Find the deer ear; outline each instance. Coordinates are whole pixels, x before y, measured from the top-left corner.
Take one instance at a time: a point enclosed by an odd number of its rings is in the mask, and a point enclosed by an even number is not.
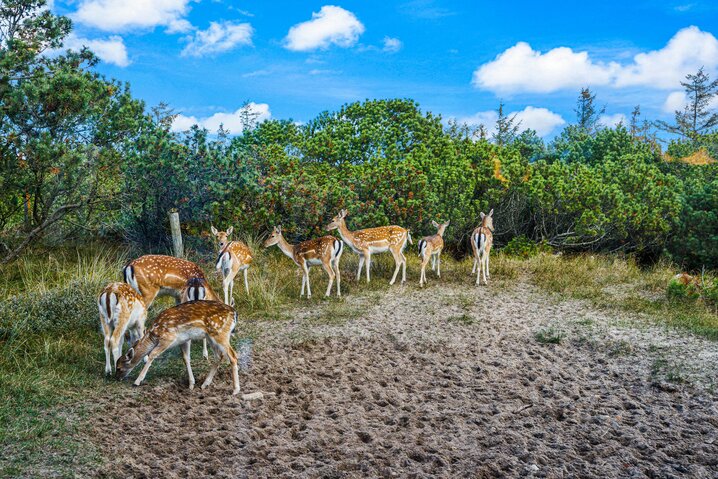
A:
[[[227,229],[226,234],[227,236],[231,235],[233,231],[233,226],[231,226]]]
[[[449,220],[445,223],[445,227],[448,227],[450,224],[450,220]]]
[[[483,220],[486,215],[482,212],[480,214],[480,218]]]
[[[439,224],[434,220],[433,219],[431,223],[434,227],[438,228],[439,226]]]
[[[211,227],[211,231],[213,235],[217,235],[218,234],[218,230],[212,225]]]
[[[340,213],[340,216],[343,218],[347,216],[348,212],[346,209],[342,209]]]
[[[130,348],[127,352],[126,355],[128,360],[132,360],[134,356],[134,348]]]
[[[279,225],[275,227],[276,232],[280,234],[281,234],[282,230],[282,226],[280,225]]]
[[[494,210],[493,208],[492,208],[489,213],[488,216],[491,217],[492,217]]]

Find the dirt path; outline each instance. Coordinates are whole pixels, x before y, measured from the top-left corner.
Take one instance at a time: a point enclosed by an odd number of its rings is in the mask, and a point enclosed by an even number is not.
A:
[[[617,318],[577,302],[559,302],[526,285],[484,288],[432,286],[426,291],[396,288],[383,295],[347,299],[346,308],[355,308],[354,319],[334,320],[324,311],[302,310],[295,321],[253,324],[251,328],[259,333],[252,371],[241,376],[243,392],[262,391],[277,394],[252,403],[231,397],[228,368],[224,368],[209,391],[186,391],[185,379],[164,380],[148,375],[149,384],[99,405],[104,414],[86,432],[108,461],[95,475],[127,477],[289,477],[700,477],[718,477],[718,412],[715,395],[707,390],[716,373],[717,344],[652,327],[639,327],[629,318]],[[656,368],[658,359],[693,350],[680,360],[692,385],[676,385],[665,380],[665,373]],[[565,335],[560,344],[541,344],[534,333],[559,326]]]

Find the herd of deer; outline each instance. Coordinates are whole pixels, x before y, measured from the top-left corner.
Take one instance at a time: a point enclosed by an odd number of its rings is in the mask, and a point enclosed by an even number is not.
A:
[[[143,359],[145,363],[134,384],[141,385],[153,361],[167,349],[177,346],[181,348],[189,379],[189,388],[193,389],[195,382],[190,362],[191,340],[203,340],[203,356],[208,359],[208,340],[216,358],[201,388],[209,387],[222,360],[228,358],[233,372],[233,395],[240,392],[237,355],[229,341],[238,321],[233,299],[234,278],[243,271],[245,290],[249,292],[247,271],[253,259],[250,249],[242,241],[229,241],[233,228],[223,232],[211,227],[212,233],[218,241],[219,253],[216,267],[223,280],[224,303],[213,291],[202,269],[191,261],[165,255],[144,255],[130,262],[123,270],[124,282],[112,282],[102,290],[98,299],[101,326],[104,334],[105,374],[111,374],[114,363],[117,378],[124,379]],[[408,230],[397,225],[350,231],[345,222],[347,211],[342,209],[325,228],[329,231],[338,230],[341,240],[333,236],[326,236],[292,245],[283,237],[281,226],[275,226],[264,247],[275,245],[296,263],[302,274],[301,296],[311,297],[309,271],[311,266],[321,265],[330,279],[325,295],[329,296],[335,280],[337,296],[341,296],[341,277],[339,265],[345,242],[359,256],[358,279],[366,265],[366,281],[370,281],[371,255],[391,251],[396,265],[390,284],[394,284],[401,268],[403,284],[406,280],[406,258],[403,252],[408,242],[413,244]],[[471,241],[477,285],[489,279],[489,256],[493,240],[493,209],[487,215],[481,212],[481,224],[472,232]],[[419,241],[418,250],[421,261],[420,286],[426,284],[426,267],[430,261],[439,278],[441,269],[441,253],[444,247],[443,235],[450,222],[440,224],[432,221],[438,232]],[[147,310],[159,295],[172,295],[179,304],[160,313],[149,330],[145,331]],[[122,355],[123,339],[132,346]]]

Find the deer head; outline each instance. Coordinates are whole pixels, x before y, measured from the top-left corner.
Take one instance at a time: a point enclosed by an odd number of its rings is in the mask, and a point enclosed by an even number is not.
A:
[[[435,221],[432,220],[432,224],[436,229],[437,227],[437,233],[441,236],[443,236],[445,229],[449,226],[450,222],[449,220],[445,223],[440,224]]]
[[[129,374],[137,365],[141,360],[140,356],[135,354],[135,347],[139,341],[124,354],[117,360],[116,367],[116,378],[119,380],[124,380]]]
[[[264,243],[264,247],[269,247],[278,244],[282,236],[282,229],[281,225],[274,227],[272,232],[268,238]]]
[[[233,227],[231,226],[225,231],[221,231],[217,230],[214,226],[211,226],[211,230],[212,234],[216,237],[220,249],[224,248],[228,244],[229,240],[229,236],[233,233]]]
[[[345,224],[345,219],[348,213],[346,209],[342,209],[332,220],[325,228],[325,230],[330,231],[337,229],[341,226]]]
[[[480,213],[481,221],[482,219],[481,225],[482,227],[486,227],[487,228],[491,231],[493,232],[494,228],[492,215],[494,211],[495,210],[491,209],[488,215],[487,215],[482,212]]]

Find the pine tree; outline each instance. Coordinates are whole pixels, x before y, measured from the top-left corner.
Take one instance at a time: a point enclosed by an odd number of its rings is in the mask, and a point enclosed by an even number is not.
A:
[[[718,95],[718,80],[711,81],[709,76],[701,66],[697,74],[687,74],[685,82],[681,82],[686,94],[688,101],[683,111],[675,110],[675,124],[670,124],[664,121],[655,122],[657,127],[667,132],[679,135],[696,143],[700,142],[701,135],[705,134],[718,125],[718,113],[711,111],[711,103]]]
[[[576,109],[574,110],[577,116],[577,124],[580,129],[589,134],[594,132],[598,123],[600,116],[605,113],[605,106],[598,109],[597,108],[595,103],[596,95],[591,93],[590,88],[583,88],[579,96]]]
[[[498,117],[496,124],[496,130],[492,137],[495,143],[500,146],[506,145],[512,143],[515,139],[518,133],[521,121],[516,122],[516,115],[509,116],[504,113],[504,103],[501,102],[497,111]]]

